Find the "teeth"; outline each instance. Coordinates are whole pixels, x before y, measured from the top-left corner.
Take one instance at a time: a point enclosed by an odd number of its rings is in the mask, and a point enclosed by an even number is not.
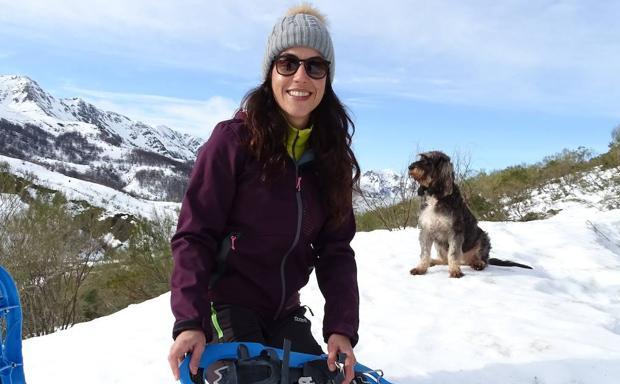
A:
[[[292,90],[287,92],[289,93],[289,95],[296,97],[302,97],[309,96],[310,94],[310,93],[306,91]]]

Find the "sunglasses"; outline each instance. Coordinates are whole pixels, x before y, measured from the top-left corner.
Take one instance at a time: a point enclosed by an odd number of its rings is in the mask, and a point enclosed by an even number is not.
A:
[[[318,80],[324,78],[328,73],[331,62],[317,56],[306,59],[300,59],[296,56],[291,54],[284,54],[275,59],[275,68],[278,73],[283,76],[290,76],[294,75],[303,63],[305,71],[310,78]]]

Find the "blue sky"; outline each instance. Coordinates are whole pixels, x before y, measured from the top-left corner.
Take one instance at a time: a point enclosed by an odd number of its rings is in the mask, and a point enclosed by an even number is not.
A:
[[[334,88],[351,112],[357,128],[353,144],[363,169],[404,169],[418,151],[436,149],[470,158],[472,168],[490,170],[523,163],[534,163],[565,148],[589,147],[598,152],[606,151],[612,129],[620,123],[620,1],[567,1],[367,1],[340,0],[311,2],[327,15],[336,52],[337,65]],[[259,84],[264,47],[274,22],[296,1],[200,0],[153,1],[99,0],[0,0],[0,74],[26,74],[57,97],[81,97],[97,105],[152,124],[161,124],[207,138],[216,122],[231,116],[246,91]]]

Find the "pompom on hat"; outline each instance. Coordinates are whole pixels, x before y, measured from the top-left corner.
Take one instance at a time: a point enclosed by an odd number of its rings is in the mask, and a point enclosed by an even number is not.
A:
[[[317,10],[309,5],[306,4],[289,9],[285,16],[278,21],[274,26],[271,34],[268,39],[263,66],[263,78],[267,78],[272,62],[280,53],[289,48],[294,47],[308,47],[317,50],[325,60],[330,61],[329,72],[330,82],[333,82],[335,71],[335,58],[333,44],[330,35],[328,31],[325,17]]]

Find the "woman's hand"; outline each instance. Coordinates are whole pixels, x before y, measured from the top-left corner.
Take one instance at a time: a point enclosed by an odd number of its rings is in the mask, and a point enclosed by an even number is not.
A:
[[[346,353],[345,367],[344,369],[345,375],[344,383],[349,384],[354,378],[354,367],[356,363],[356,359],[351,344],[350,339],[346,336],[338,334],[333,334],[329,336],[327,344],[328,356],[327,363],[331,372],[337,369],[336,365],[337,355],[339,353]]]
[[[199,365],[200,359],[205,348],[206,340],[205,333],[201,330],[186,330],[179,334],[176,338],[170,350],[168,360],[173,374],[176,380],[179,380],[180,376],[179,367],[187,352],[192,354],[189,366],[192,374],[196,375]]]

